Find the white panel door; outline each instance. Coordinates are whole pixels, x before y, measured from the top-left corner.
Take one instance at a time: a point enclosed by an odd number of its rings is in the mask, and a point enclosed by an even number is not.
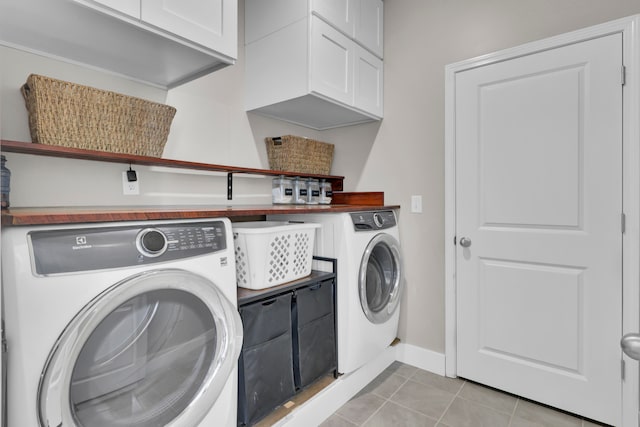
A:
[[[237,0],[141,0],[141,20],[183,38],[235,58],[237,54]]]
[[[311,0],[311,11],[316,15],[321,17],[331,25],[350,37],[354,37],[356,10],[358,9],[360,0]]]
[[[368,51],[358,45],[354,45],[355,50],[354,69],[354,104],[357,108],[379,117],[383,117],[383,61]]]
[[[622,39],[619,33],[461,72],[456,75],[456,191],[457,369],[460,376],[613,425],[620,425],[621,407],[620,341],[622,317],[622,88],[621,83]]]
[[[359,8],[356,21],[355,30],[355,40],[374,53],[381,58],[383,57],[383,0],[361,0],[359,4]]]
[[[354,74],[354,53],[355,43],[337,30],[316,17],[311,17],[310,64],[310,90],[348,105],[354,105],[354,90],[353,86]]]

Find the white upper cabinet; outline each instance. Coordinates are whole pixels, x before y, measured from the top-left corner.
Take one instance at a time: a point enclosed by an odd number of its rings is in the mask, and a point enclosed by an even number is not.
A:
[[[237,5],[224,0],[95,0],[72,0],[77,2],[100,10],[103,5],[116,12],[133,18],[143,24],[148,24],[177,36],[232,57],[237,57],[237,25],[229,25],[237,20]]]
[[[141,21],[152,25],[194,42],[232,57],[237,57],[237,6],[236,1],[222,0],[141,0]]]
[[[377,57],[370,52],[356,45],[354,61],[354,106],[364,111],[367,111],[376,116],[381,118],[383,115],[383,62]]]
[[[310,90],[349,105],[354,103],[353,79],[355,46],[353,41],[337,30],[319,19],[313,17],[312,21],[310,48]]]
[[[383,116],[382,87],[383,64],[380,59],[321,20],[312,19],[310,70],[311,75],[310,82],[311,91],[324,96],[354,107],[378,117]]]
[[[357,0],[359,4],[355,20],[354,39],[363,46],[381,58],[383,57],[383,0]]]
[[[311,0],[310,8],[312,13],[318,16],[355,41],[381,58],[383,57],[383,0]]]
[[[171,88],[233,63],[237,57],[237,0],[3,0],[0,4],[0,44],[28,50],[117,73],[164,88]]]
[[[312,12],[348,36],[353,38],[355,34],[356,19],[356,8],[361,0],[311,0],[310,8]]]
[[[263,0],[245,0],[246,110],[319,130],[378,120],[383,117],[382,7],[382,2],[377,0],[275,0],[267,2]],[[367,2],[378,5],[366,13],[362,12],[361,4]],[[355,38],[356,34],[367,34],[368,45]],[[377,22],[364,22],[366,17],[375,16]]]

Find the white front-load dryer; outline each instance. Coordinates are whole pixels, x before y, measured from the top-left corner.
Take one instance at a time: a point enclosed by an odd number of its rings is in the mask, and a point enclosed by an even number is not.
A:
[[[2,267],[3,313],[7,344],[7,426],[62,426],[66,427],[165,426],[236,426],[237,378],[237,359],[242,345],[242,328],[237,308],[234,252],[230,221],[225,219],[114,223],[4,228],[2,232]]]
[[[396,339],[399,321],[400,299],[404,284],[404,278],[397,220],[394,210],[377,210],[364,212],[281,215],[269,216],[270,219],[317,223],[322,225],[317,233],[314,254],[337,259],[337,288],[336,295],[338,372],[350,373],[372,360],[386,349]]]

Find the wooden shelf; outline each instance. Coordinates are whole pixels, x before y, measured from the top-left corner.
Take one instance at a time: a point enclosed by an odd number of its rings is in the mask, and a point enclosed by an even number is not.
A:
[[[334,193],[334,199],[331,205],[278,205],[194,206],[116,206],[34,207],[13,208],[2,210],[1,225],[6,226],[83,223],[119,221],[158,220],[225,217],[234,218],[245,218],[272,214],[327,213],[364,211],[372,209],[396,209],[400,206],[385,206],[383,192],[369,192],[365,193]],[[13,141],[0,140],[1,152],[46,156],[73,159],[152,166],[160,166],[186,169],[225,172],[229,174],[229,182],[233,173],[268,176],[311,177],[329,180],[336,192],[342,191],[344,177],[340,176],[303,174],[288,172],[208,164],[142,156],[95,151]]]
[[[343,191],[344,176],[323,175],[305,174],[301,173],[259,169],[230,166],[210,164],[134,155],[80,149],[24,142],[1,140],[0,147],[2,152],[25,154],[84,160],[152,166],[161,166],[174,168],[222,172],[234,174],[244,174],[270,176],[307,177],[322,179],[331,182],[333,191]]]

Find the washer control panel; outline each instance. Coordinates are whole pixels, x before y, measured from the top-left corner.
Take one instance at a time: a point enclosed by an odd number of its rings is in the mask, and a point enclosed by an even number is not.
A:
[[[223,221],[159,224],[153,224],[142,226],[123,226],[34,231],[28,234],[34,275],[45,275],[128,267],[181,259],[227,250],[226,238],[227,232]]]
[[[373,211],[371,212],[359,212],[350,214],[352,219],[355,231],[362,231],[383,230],[394,226],[397,224],[395,216],[393,211]]]

